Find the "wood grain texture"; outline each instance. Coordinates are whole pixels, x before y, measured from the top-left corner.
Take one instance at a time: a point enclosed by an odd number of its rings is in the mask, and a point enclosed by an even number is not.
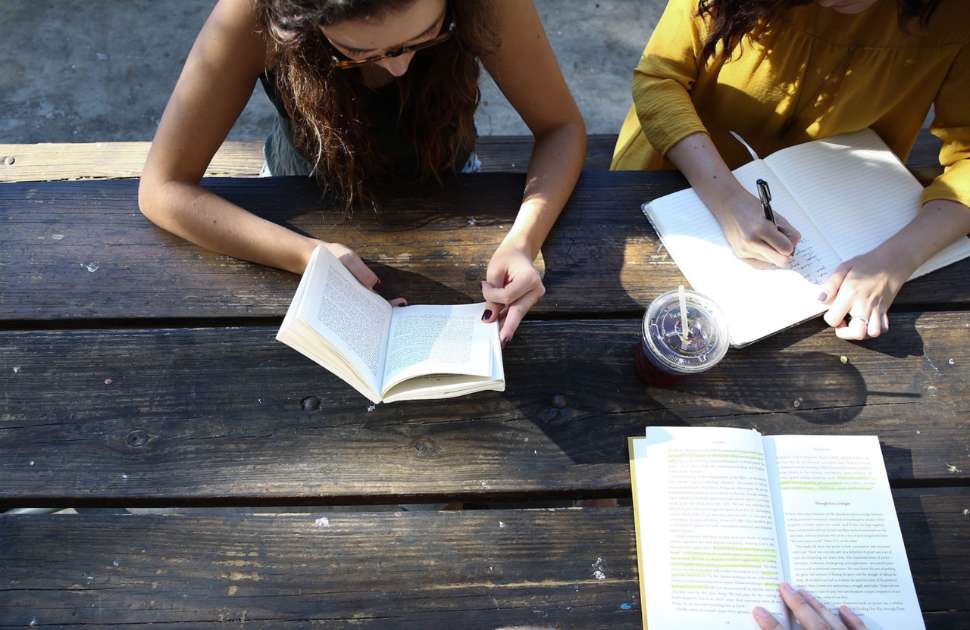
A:
[[[150,147],[150,142],[100,142],[84,143],[0,144],[0,182],[45,181],[124,178],[139,177]],[[532,136],[486,136],[478,138],[476,150],[482,160],[482,172],[526,172],[533,145]],[[219,149],[206,172],[206,177],[257,177],[263,164],[262,141],[226,141]],[[907,161],[907,165],[925,182],[934,177],[941,171],[938,158],[940,141],[923,129]],[[589,170],[609,170],[616,135],[588,135],[585,168]],[[10,164],[6,163],[8,157],[14,161]]]
[[[487,510],[456,512],[347,513],[323,511],[297,515],[158,516],[154,515],[0,516],[0,627],[38,625],[160,624],[164,627],[197,627],[226,622],[264,627],[324,622],[330,627],[462,628],[639,628],[640,616],[633,520],[630,508],[591,510]],[[970,571],[965,560],[970,550],[970,521],[961,512],[970,502],[970,490],[896,490],[894,498],[920,604],[930,628],[941,628],[967,617]]]
[[[0,320],[67,320],[101,318],[236,317],[281,317],[298,283],[295,275],[213,254],[156,228],[137,210],[137,182],[129,180],[0,185]],[[320,198],[318,190],[303,178],[207,180],[209,189],[269,219],[320,238],[348,244],[370,262],[385,284],[387,297],[406,296],[411,303],[457,303],[481,300],[480,287],[489,258],[508,230],[517,211],[523,183],[521,174],[463,175],[434,193],[418,186],[400,186],[388,192],[379,213],[360,211],[349,217]],[[684,179],[675,173],[588,173],[584,174],[542,253],[547,293],[532,314],[637,313],[658,294],[685,281],[640,212],[641,203],[684,187]],[[951,307],[970,304],[970,261],[963,261],[904,286],[895,305]]]
[[[505,353],[507,390],[444,400],[397,403],[369,409],[369,402],[330,373],[274,340],[276,327],[92,331],[0,332],[0,453],[0,503],[5,505],[268,504],[275,502],[386,502],[536,495],[619,496],[629,490],[626,436],[642,434],[647,425],[749,427],[770,434],[878,434],[889,474],[894,484],[956,484],[970,478],[970,316],[964,313],[894,314],[889,335],[860,345],[842,341],[818,324],[806,324],[741,351],[733,351],[717,369],[670,389],[643,387],[634,374],[632,351],[640,323],[636,320],[527,322]]]
[[[98,179],[140,178],[151,142],[99,142],[84,143],[0,144],[0,182],[29,182]],[[489,136],[478,138],[476,150],[482,162],[482,172],[527,172],[534,141],[531,136]],[[206,172],[206,177],[258,177],[263,163],[263,141],[226,141],[216,153]],[[592,170],[609,170],[616,135],[593,135],[588,137],[586,168]]]

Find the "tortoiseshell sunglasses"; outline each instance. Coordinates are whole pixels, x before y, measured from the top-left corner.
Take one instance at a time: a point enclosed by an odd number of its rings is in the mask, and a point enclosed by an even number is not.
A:
[[[332,56],[334,67],[341,70],[346,70],[377,62],[389,58],[394,58],[408,53],[420,51],[442,43],[446,41],[452,37],[455,29],[455,20],[451,19],[444,30],[437,36],[429,40],[413,45],[405,45],[387,51],[383,54],[357,60],[348,58],[338,51],[343,57]]]

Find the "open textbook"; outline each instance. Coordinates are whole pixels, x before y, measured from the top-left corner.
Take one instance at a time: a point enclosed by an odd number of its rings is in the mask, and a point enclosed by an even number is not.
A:
[[[709,296],[719,304],[728,318],[732,346],[739,347],[826,312],[828,307],[817,301],[820,285],[841,262],[873,250],[915,218],[920,209],[921,185],[872,129],[818,140],[780,150],[762,160],[752,153],[755,160],[733,171],[740,184],[757,198],[756,180],[765,179],[771,188],[773,209],[784,216],[802,235],[789,269],[754,265],[735,256],[719,225],[693,189],[683,190],[644,204],[643,210],[675,262],[694,289]],[[913,274],[914,278],[970,256],[970,239],[962,238],[933,257]]]
[[[832,610],[845,603],[859,615],[871,630],[924,628],[878,440],[876,436],[764,436],[753,430],[699,427],[648,427],[645,437],[629,438],[629,446],[644,627],[654,630],[668,629],[757,628],[751,609],[760,605],[782,620],[786,629],[799,627],[786,611],[777,588],[782,580],[809,591]]]
[[[484,390],[504,391],[505,381],[497,322],[481,322],[485,304],[392,307],[385,299],[361,285],[336,257],[321,245],[313,254],[277,335],[277,339],[334,373],[374,403],[404,400],[453,397]]]

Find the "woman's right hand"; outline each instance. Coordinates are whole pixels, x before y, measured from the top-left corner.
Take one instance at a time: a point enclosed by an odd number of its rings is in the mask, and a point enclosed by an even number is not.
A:
[[[787,267],[802,235],[780,214],[774,212],[775,224],[766,219],[761,202],[746,190],[738,186],[736,192],[720,202],[714,213],[733,251],[738,257],[766,262],[778,267]]]
[[[306,259],[309,263],[309,257],[316,246],[321,245],[328,249],[355,277],[360,283],[378,293],[382,290],[382,283],[378,277],[351,248],[339,243],[332,243],[314,239],[315,243]],[[407,306],[407,301],[403,298],[399,297],[388,301],[394,306]]]

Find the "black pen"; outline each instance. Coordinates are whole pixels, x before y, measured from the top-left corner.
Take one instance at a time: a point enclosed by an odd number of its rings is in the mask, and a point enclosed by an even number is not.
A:
[[[772,197],[768,183],[762,179],[758,179],[756,182],[761,203],[763,207],[765,218],[770,222],[775,223],[774,215],[770,203]]]

